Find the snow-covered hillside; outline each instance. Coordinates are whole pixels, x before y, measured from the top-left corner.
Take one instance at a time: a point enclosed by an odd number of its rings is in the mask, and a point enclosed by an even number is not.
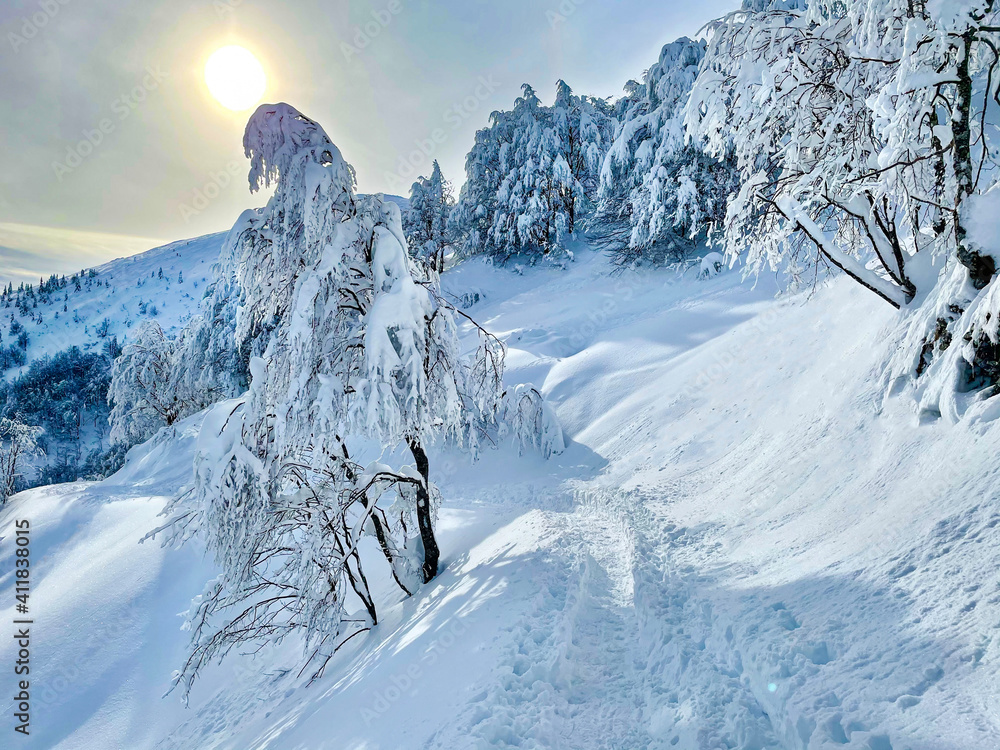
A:
[[[0,312],[5,317],[0,328],[0,417],[16,419],[41,430],[40,446],[45,453],[23,462],[16,486],[21,488],[84,478],[102,477],[120,466],[121,450],[113,444],[109,430],[108,390],[112,360],[147,322],[156,322],[168,336],[175,336],[201,309],[202,302],[210,286],[226,232],[172,243],[63,277],[51,277],[31,286],[0,287]],[[395,195],[386,198],[406,210],[409,202]]]
[[[77,346],[85,351],[99,351],[112,335],[120,342],[126,340],[132,327],[148,319],[156,320],[166,331],[175,331],[196,313],[206,285],[211,280],[212,266],[218,258],[226,233],[175,242],[134,256],[114,260],[86,271],[82,274],[80,291],[70,288],[53,296],[53,304],[32,307],[25,316],[14,306],[4,310],[5,316],[19,321],[29,333],[30,341],[27,351],[27,362]],[[7,377],[17,375],[19,368],[7,371]]]
[[[347,645],[313,686],[288,669],[299,644],[230,659],[197,683],[187,710],[175,694],[161,699],[186,650],[180,618],[213,570],[190,546],[176,551],[139,540],[158,523],[157,512],[189,479],[198,415],[131,452],[126,468],[104,482],[39,488],[14,497],[0,515],[0,597],[6,622],[13,618],[12,536],[16,519],[30,519],[32,531],[32,735],[18,745],[28,748],[272,748],[284,750],[367,750],[497,748],[818,750],[995,750],[1000,732],[1000,513],[990,501],[1000,496],[1000,471],[994,466],[1000,422],[918,423],[907,400],[882,398],[881,371],[892,310],[846,279],[807,295],[775,298],[773,284],[741,282],[736,272],[701,281],[694,270],[613,273],[606,257],[579,247],[568,269],[530,268],[522,274],[470,260],[445,274],[445,288],[507,344],[510,382],[534,382],[552,400],[571,445],[548,463],[506,448],[487,452],[477,465],[448,454],[433,456],[444,500],[440,521],[443,573],[405,602],[386,582],[379,587],[384,616],[372,633]],[[0,639],[0,663],[13,663],[14,643]]]
[[[120,345],[128,340],[131,329],[147,320],[154,320],[168,333],[174,333],[198,312],[206,286],[212,279],[212,266],[217,261],[227,232],[174,242],[133,256],[116,259],[91,269],[83,269],[79,292],[70,287],[53,295],[52,304],[30,307],[26,316],[14,305],[2,309],[5,327],[13,319],[23,325],[29,336],[26,366],[5,371],[8,379],[21,373],[33,360],[77,346],[84,351],[100,351],[110,337],[116,337]],[[404,210],[409,206],[406,198],[388,195],[384,197]]]

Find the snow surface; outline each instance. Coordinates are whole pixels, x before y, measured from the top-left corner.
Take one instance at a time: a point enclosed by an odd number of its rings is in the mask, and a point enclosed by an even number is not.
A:
[[[422,748],[710,749],[996,750],[1000,729],[1000,508],[1000,472],[995,463],[1000,423],[919,423],[909,401],[883,398],[879,386],[893,310],[845,279],[805,295],[775,298],[773,282],[750,284],[733,272],[699,280],[698,269],[613,274],[605,257],[578,247],[567,270],[541,267],[514,273],[471,260],[444,274],[445,290],[471,303],[468,312],[509,343],[509,382],[534,382],[553,403],[570,442],[565,452],[549,461],[491,450],[475,466],[442,450],[432,456],[432,474],[445,496],[439,530],[445,570],[414,597],[401,602],[386,581],[381,587],[384,619],[368,638],[353,640],[311,687],[287,667],[298,644],[229,660],[196,685],[188,710],[175,693],[161,700],[187,643],[178,616],[214,572],[193,547],[170,551],[140,540],[167,498],[187,481],[198,415],[131,452],[125,469],[104,482],[40,488],[14,497],[0,515],[0,622],[13,619],[12,538],[15,518],[32,521],[33,735],[18,748],[193,748],[375,750]],[[0,637],[0,665],[14,660],[12,639]]]

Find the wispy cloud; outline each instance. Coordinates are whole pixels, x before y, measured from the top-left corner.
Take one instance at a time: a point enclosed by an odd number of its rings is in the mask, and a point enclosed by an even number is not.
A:
[[[101,264],[116,258],[131,255],[167,243],[160,239],[45,227],[13,223],[0,223],[0,281],[19,283],[23,281],[33,283],[52,274],[66,274]]]

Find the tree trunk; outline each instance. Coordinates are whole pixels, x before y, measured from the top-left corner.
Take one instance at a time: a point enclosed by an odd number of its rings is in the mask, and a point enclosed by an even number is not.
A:
[[[384,557],[389,564],[392,576],[397,584],[408,596],[413,595],[400,578],[397,570],[396,555],[389,542],[389,536],[379,516],[377,508],[370,508],[367,498],[362,496],[359,501],[370,512],[369,517],[373,525],[376,538]],[[346,461],[351,461],[346,445],[341,441],[341,450]],[[355,480],[354,472],[348,468],[347,475],[351,482]]]
[[[935,159],[934,165],[935,183],[934,199],[937,205],[934,209],[933,229],[936,237],[943,235],[946,229],[946,219],[945,214],[941,207],[946,203],[945,188],[947,177],[947,173],[944,148],[936,132],[936,128],[940,125],[940,119],[936,105],[932,110],[930,115],[931,137],[931,147],[938,155]]]
[[[966,244],[967,232],[961,217],[960,210],[962,203],[973,191],[973,167],[971,137],[971,127],[973,83],[970,71],[970,59],[976,30],[970,30],[965,34],[957,51],[961,56],[957,70],[957,99],[953,119],[955,150],[955,169],[958,186],[956,198],[956,224],[957,258],[969,271],[971,282],[976,289],[983,289],[989,284],[996,272],[995,262],[991,256],[984,256],[970,249]]]
[[[407,442],[416,463],[417,469],[422,478],[422,483],[417,486],[417,515],[420,534],[424,549],[424,560],[422,569],[425,584],[437,576],[440,553],[434,533],[433,527],[429,489],[429,462],[427,456],[418,439],[410,438]]]
[[[378,625],[377,611],[372,598],[366,577],[363,572],[360,556],[355,548],[345,558],[345,563],[344,567],[353,590],[363,603],[369,615],[372,625]],[[346,551],[339,537],[335,535],[337,545],[342,556]],[[342,519],[346,539],[348,533],[346,521]],[[350,563],[353,558],[356,568],[356,572],[351,569]],[[335,584],[331,583],[331,591]]]

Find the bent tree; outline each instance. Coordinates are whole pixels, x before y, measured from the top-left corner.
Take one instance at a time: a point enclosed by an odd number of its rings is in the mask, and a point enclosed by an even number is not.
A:
[[[362,542],[369,537],[401,590],[408,595],[438,574],[440,555],[434,529],[439,494],[431,479],[430,445],[442,440],[475,453],[482,435],[500,436],[503,412],[503,345],[443,299],[435,271],[409,258],[398,207],[379,196],[356,196],[354,172],[320,126],[286,104],[261,106],[249,120],[244,139],[252,191],[273,184],[276,190],[264,209],[245,212],[233,228],[219,263],[220,278],[195,333],[180,336],[193,350],[177,361],[197,372],[181,372],[174,379],[210,387],[218,362],[229,362],[249,379],[248,391],[211,409],[200,432],[193,488],[168,508],[170,538],[176,541],[201,533],[221,570],[191,609],[192,651],[176,682],[187,692],[204,664],[240,644],[276,642],[296,633],[303,637],[313,678],[344,643],[379,622]],[[535,442],[551,443],[552,425],[538,405],[538,419],[518,421],[513,430],[547,429]],[[459,318],[480,336],[473,354],[464,357],[459,344]],[[234,312],[235,323],[205,330],[214,310]],[[210,367],[194,350],[207,348],[218,353]],[[221,393],[232,387],[233,377],[221,374]]]

